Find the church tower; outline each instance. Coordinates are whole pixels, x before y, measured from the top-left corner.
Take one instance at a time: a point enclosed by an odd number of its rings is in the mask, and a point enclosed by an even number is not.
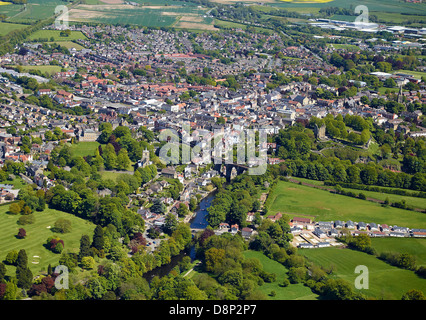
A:
[[[150,153],[147,149],[146,147],[142,154],[142,157],[140,162],[142,167],[146,167],[149,163],[150,159]]]
[[[402,85],[400,85],[399,88],[398,96],[397,97],[397,101],[398,103],[402,103],[403,94],[402,91]]]

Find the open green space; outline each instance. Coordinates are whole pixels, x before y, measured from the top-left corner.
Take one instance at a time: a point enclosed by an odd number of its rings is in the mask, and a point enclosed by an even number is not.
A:
[[[130,173],[126,173],[118,171],[108,171],[104,170],[99,172],[102,178],[102,179],[106,180],[110,179],[114,181],[117,181],[117,178],[121,175],[125,174],[129,174]],[[133,168],[129,168],[129,170],[133,170]]]
[[[380,260],[376,257],[372,255],[354,250],[337,248],[320,248],[322,249],[303,250],[299,250],[299,254],[304,255],[307,259],[315,264],[328,268],[333,265],[334,271],[333,275],[337,278],[341,278],[347,281],[355,288],[355,280],[361,274],[355,273],[355,269],[359,264],[368,267],[368,289],[361,289],[358,291],[370,298],[392,300],[394,299],[399,300],[403,294],[412,289],[416,289],[426,293],[426,280],[419,277],[412,271],[394,267]]]
[[[387,193],[371,191],[363,190],[348,188],[343,188],[344,191],[350,191],[356,194],[362,193],[366,195],[367,198],[371,198],[380,200],[385,201],[387,197],[391,203],[398,202],[405,200],[407,205],[410,205],[416,208],[426,209],[426,198],[404,196],[396,194]],[[317,186],[324,186],[324,182],[322,181],[306,179],[307,178],[292,177],[294,179],[303,183],[311,184]],[[403,189],[392,188],[395,190],[399,190],[404,191]],[[333,188],[333,186],[326,186],[329,188]]]
[[[279,181],[274,191],[270,194],[271,200],[269,200],[268,214],[274,214],[278,212],[285,213],[291,217],[299,215],[314,217],[316,221],[350,220],[354,221],[373,222],[381,224],[395,225],[416,228],[426,228],[426,220],[423,213],[390,207],[383,207],[379,204],[368,201],[337,194],[333,194],[327,191],[293,183],[284,181]]]
[[[53,44],[59,45],[68,49],[75,48],[76,50],[80,50],[85,48],[79,44],[76,43],[71,41],[57,41],[55,42],[45,42],[50,45]]]
[[[78,252],[80,244],[81,235],[86,234],[92,237],[95,225],[90,222],[64,212],[48,208],[41,212],[34,211],[35,223],[22,226],[17,224],[20,215],[12,215],[7,213],[10,205],[4,205],[0,207],[0,224],[2,228],[0,235],[0,260],[3,261],[6,257],[7,253],[13,250],[25,249],[28,257],[28,265],[34,275],[43,270],[47,270],[49,263],[53,266],[57,265],[59,260],[60,254],[56,254],[47,249],[43,246],[48,238],[53,235],[58,235],[64,242],[64,251],[73,252]],[[70,233],[60,234],[52,232],[55,222],[60,218],[64,218],[70,220],[72,224],[72,230]],[[27,235],[24,239],[16,238],[19,228],[25,228]],[[11,266],[7,266],[7,275],[13,276],[15,272],[15,267]]]
[[[417,71],[405,70],[398,70],[391,72],[394,74],[400,73],[403,74],[409,74],[413,76],[413,77],[417,79],[421,79],[422,77],[426,77],[426,72]]]
[[[7,21],[16,22],[32,22],[43,19],[46,19],[54,16],[55,12],[55,8],[59,5],[65,5],[70,4],[60,0],[28,0],[26,5],[14,5],[0,6],[0,13],[4,13],[9,17]]]
[[[392,238],[371,238],[372,247],[377,251],[377,255],[383,252],[390,252],[407,253],[415,257],[417,266],[426,266],[426,239],[418,238],[404,238],[400,239]]]
[[[31,40],[36,41],[41,38],[43,39],[47,39],[49,41],[53,38],[54,43],[55,42],[62,41],[66,41],[68,42],[72,40],[84,39],[88,39],[87,38],[81,31],[71,31],[71,34],[68,36],[61,36],[61,31],[57,30],[38,30],[29,36],[28,39]]]
[[[53,65],[39,65],[35,66],[31,65],[21,65],[20,67],[22,68],[23,72],[28,72],[32,70],[37,71],[39,71],[43,73],[54,74],[60,72],[62,68],[61,66]],[[15,64],[13,67],[17,67]]]
[[[0,22],[0,36],[4,36],[11,32],[16,30],[20,30],[25,28],[29,26],[28,25],[22,24],[10,23]],[[0,7],[1,9],[1,5]]]
[[[266,256],[261,252],[252,250],[244,251],[244,258],[254,258],[258,259],[261,263],[265,271],[269,273],[276,273],[276,280],[270,283],[265,283],[261,286],[259,288],[264,294],[269,295],[273,291],[277,294],[273,297],[269,296],[269,299],[274,300],[316,300],[319,296],[311,291],[312,290],[300,283],[298,284],[291,284],[286,287],[280,287],[278,283],[282,283],[283,279],[287,278],[287,269],[281,264],[271,259]]]
[[[361,193],[365,194],[368,199],[368,197],[372,198],[377,199],[384,201],[388,198],[391,203],[399,202],[403,200],[405,200],[407,205],[415,207],[415,208],[426,209],[426,200],[425,198],[413,197],[404,196],[395,194],[391,194],[378,192],[362,190],[346,188],[342,189],[346,191],[351,191],[357,194]]]
[[[326,45],[329,47],[331,47],[337,49],[343,49],[351,51],[356,51],[360,50],[358,46],[349,44],[338,44],[330,43]]]
[[[71,149],[74,156],[79,156],[83,157],[88,156],[93,156],[100,143],[95,141],[82,141],[71,145]]]
[[[391,203],[398,202],[405,199],[407,205],[410,205],[416,208],[426,209],[426,200],[425,198],[405,196],[389,193],[372,191],[362,190],[350,188],[343,188],[344,191],[350,191],[356,194],[363,193],[368,197],[384,201],[388,198]],[[297,177],[292,177],[292,179],[299,181],[303,183],[311,184],[317,186],[324,186],[324,181],[313,180]],[[385,187],[381,187],[379,188],[393,190],[407,191],[407,190],[395,188]],[[326,186],[329,188],[333,188],[333,186]]]

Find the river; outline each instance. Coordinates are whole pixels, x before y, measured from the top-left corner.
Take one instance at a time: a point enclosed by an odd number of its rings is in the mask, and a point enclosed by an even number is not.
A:
[[[160,277],[160,278],[168,274],[182,259],[184,257],[189,255],[193,261],[195,257],[195,249],[193,245],[191,247],[184,250],[176,256],[171,257],[171,262],[165,265],[156,268],[144,274],[143,277],[149,282],[156,276]],[[190,221],[190,229],[197,229],[204,230],[208,225],[206,218],[208,211],[207,209],[210,207],[213,200],[215,196],[216,192],[214,191],[200,201],[200,203],[195,213],[195,215]]]
[[[208,208],[210,207],[213,200],[215,196],[216,192],[214,191],[200,201],[200,203],[197,209],[195,217],[191,220],[190,221],[190,228],[193,229],[205,229],[208,225],[208,221],[207,223],[206,217],[208,213]]]

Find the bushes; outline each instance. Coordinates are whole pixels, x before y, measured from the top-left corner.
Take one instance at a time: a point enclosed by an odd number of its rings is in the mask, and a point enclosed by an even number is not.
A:
[[[55,253],[60,253],[63,251],[64,247],[64,241],[59,238],[60,237],[54,236],[52,236],[48,238],[45,245],[48,249]]]
[[[325,182],[324,180],[324,185],[329,186],[335,186],[339,185],[340,187],[360,190],[371,191],[383,193],[394,194],[405,196],[413,197],[426,198],[426,192],[422,191],[415,192],[415,191],[397,189],[393,189],[376,186],[370,186],[362,184],[351,183],[339,182],[338,183],[334,181],[330,180],[326,180]]]
[[[405,269],[412,270],[416,270],[416,264],[415,257],[411,255],[406,253],[390,252],[382,252],[379,256],[378,258],[394,266],[396,266]],[[422,273],[422,271],[419,272]]]

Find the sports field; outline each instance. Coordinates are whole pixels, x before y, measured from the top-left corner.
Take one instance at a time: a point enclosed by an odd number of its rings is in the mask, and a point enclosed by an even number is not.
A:
[[[329,221],[340,220],[345,221],[350,220],[359,222],[362,221],[366,223],[373,222],[383,224],[403,226],[413,228],[426,228],[426,221],[424,213],[410,211],[391,207],[383,207],[379,204],[368,201],[331,193],[327,191],[314,188],[289,182],[279,181],[274,192],[270,193],[271,200],[269,200],[268,214],[274,214],[278,212],[282,212],[292,216],[302,215],[312,217],[317,221]]]
[[[61,31],[57,30],[39,30],[29,36],[28,40],[36,40],[41,38],[44,39],[48,39],[49,42],[53,37],[53,41],[57,42],[60,41],[68,41],[83,39],[87,39],[87,38],[82,32],[78,31],[71,31],[71,34],[68,36],[61,36]]]
[[[80,142],[71,145],[71,149],[73,154],[73,156],[83,156],[81,157],[90,156],[88,155],[93,156],[100,143],[95,141],[82,141],[84,142]]]
[[[355,289],[355,280],[361,274],[355,273],[355,269],[359,264],[368,267],[368,289],[361,289],[360,292],[369,297],[377,299],[393,300],[394,299],[399,300],[403,294],[412,289],[417,289],[423,291],[426,295],[426,280],[419,277],[412,271],[394,267],[380,260],[374,256],[354,250],[337,248],[322,248],[318,249],[309,249],[299,250],[299,254],[302,254],[315,264],[328,268],[334,266],[334,276],[345,280],[352,284]]]
[[[9,205],[2,205],[0,208],[0,224],[2,228],[0,235],[0,261],[4,260],[8,252],[15,250],[25,249],[28,257],[28,265],[35,276],[40,270],[46,270],[50,263],[54,268],[58,263],[60,254],[56,254],[47,249],[43,246],[47,239],[55,233],[50,228],[54,226],[56,219],[63,218],[70,220],[72,224],[72,232],[63,234],[57,234],[60,238],[64,240],[64,250],[71,252],[78,252],[80,239],[83,234],[87,234],[92,238],[95,225],[85,220],[64,212],[52,209],[46,209],[42,212],[33,212],[35,219],[35,223],[22,226],[17,224],[20,215],[12,215],[7,213]],[[27,235],[24,240],[16,238],[19,228],[25,228]],[[7,266],[7,275],[14,275],[15,271],[15,267],[11,266]]]

